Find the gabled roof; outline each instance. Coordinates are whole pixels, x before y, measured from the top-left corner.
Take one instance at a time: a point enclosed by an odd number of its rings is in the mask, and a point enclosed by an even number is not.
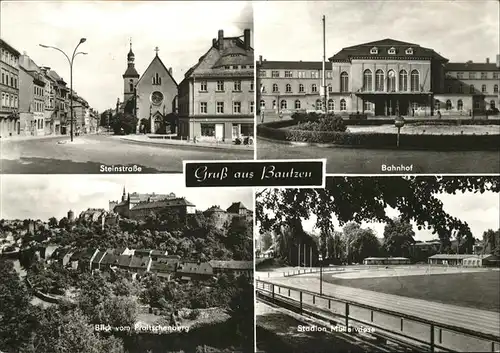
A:
[[[128,66],[125,72],[122,76],[124,78],[133,77],[131,78],[136,78],[140,77],[140,76],[135,68],[135,65],[133,64],[128,64]]]
[[[155,61],[159,61],[159,62],[168,75],[172,80],[177,87],[178,85],[176,81],[168,69],[163,63],[158,55],[155,55],[155,56],[147,68],[139,79],[137,83],[138,85],[143,78],[146,73],[153,64]]]
[[[262,61],[262,66],[261,64],[260,69],[279,69],[288,70],[286,69],[293,70],[322,70],[322,61],[269,61],[265,60],[267,61]],[[325,62],[325,70],[331,70],[332,66],[332,62]]]
[[[118,258],[118,265],[124,267],[128,267],[131,261],[132,257],[132,255],[119,255]]]
[[[119,264],[119,256],[109,252],[107,252],[103,259],[101,261],[101,265],[115,266]]]
[[[177,261],[170,261],[166,259],[163,259],[159,260],[154,260],[152,261],[150,270],[154,272],[175,272],[177,267]]]
[[[129,267],[132,268],[147,269],[147,268],[151,259],[149,257],[133,256],[129,264]]]
[[[164,257],[168,255],[166,251],[158,250],[152,250],[150,256],[160,256]]]
[[[433,50],[428,48],[422,47],[417,44],[387,38],[381,40],[360,44],[354,46],[346,47],[328,59],[331,61],[350,61],[354,58],[365,57],[373,58],[388,57],[400,59],[409,59],[422,58],[438,60],[444,62],[449,61]],[[379,50],[377,54],[371,54],[370,50],[375,47]],[[388,54],[388,49],[395,48],[395,54]],[[412,48],[413,54],[406,54],[406,49]]]
[[[221,269],[242,270],[253,270],[253,261],[237,261],[233,260],[225,261],[216,260],[213,260],[209,261],[210,265],[215,269]]]
[[[249,210],[240,202],[234,202],[229,208],[228,206],[227,212],[230,213],[239,213],[240,210]]]
[[[204,274],[209,275],[213,274],[213,270],[210,264],[206,262],[201,263],[191,262],[182,262],[184,263],[179,263],[177,268],[177,272],[181,273],[198,274]]]
[[[445,70],[448,71],[499,71],[500,73],[500,68],[496,66],[496,63],[475,63],[471,62],[467,63],[454,63],[450,62],[445,65]]]
[[[152,250],[148,249],[137,249],[135,250],[134,251],[134,255],[147,256],[149,256]]]

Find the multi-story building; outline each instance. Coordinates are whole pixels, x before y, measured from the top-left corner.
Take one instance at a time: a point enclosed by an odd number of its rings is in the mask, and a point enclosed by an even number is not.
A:
[[[326,95],[320,94],[322,85],[322,62],[293,62],[261,61],[259,71],[261,90],[260,104],[264,111],[297,110],[301,109],[312,110],[322,109],[325,95],[328,110],[337,114],[362,113],[369,115],[399,115],[418,116],[487,114],[497,109],[499,102],[498,91],[500,64],[490,63],[488,58],[485,63],[453,63],[433,50],[417,44],[387,39],[344,48],[330,58],[326,66]]]
[[[0,112],[0,137],[6,137],[20,134],[20,126],[18,110],[19,108],[19,59],[20,53],[13,47],[0,38],[0,69],[1,73],[0,92],[1,97]]]
[[[45,89],[44,93],[45,99],[45,134],[48,135],[54,134],[55,135],[60,135],[60,122],[57,118],[56,107],[56,99],[55,88],[57,84],[55,79],[49,75],[50,69],[49,67],[40,67],[41,71],[43,75],[45,82]]]
[[[258,65],[259,71],[258,73],[260,86],[260,99],[259,103],[260,111],[266,114],[274,112],[287,111],[296,111],[300,110],[311,111],[321,110],[323,100],[321,99],[322,83],[322,62],[308,62],[300,61],[296,62],[282,61],[271,61],[263,60],[260,56]],[[328,89],[331,94],[332,91],[332,78],[331,63],[325,63],[325,70]],[[329,100],[328,110],[335,111],[333,100]]]
[[[27,136],[39,136],[45,134],[45,118],[44,114],[45,108],[45,99],[44,95],[45,87],[45,81],[42,74],[34,70],[33,71],[29,71],[21,65],[19,71],[19,89],[20,103],[19,107],[20,121],[20,133]]]
[[[224,37],[223,29],[218,31],[218,38],[213,39],[211,46],[195,65],[187,71],[183,80],[179,85],[179,124],[178,135],[189,139],[225,141],[229,142],[242,137],[253,136],[254,108],[254,51],[251,45],[251,31],[245,28],[243,37]]]
[[[54,103],[55,107],[52,122],[55,127],[55,132],[59,131],[59,133],[64,135],[69,133],[69,124],[68,120],[69,114],[69,102],[68,97],[69,89],[66,83],[63,78],[58,75],[56,71],[47,68],[47,76],[51,78],[55,82],[54,86],[55,99]]]

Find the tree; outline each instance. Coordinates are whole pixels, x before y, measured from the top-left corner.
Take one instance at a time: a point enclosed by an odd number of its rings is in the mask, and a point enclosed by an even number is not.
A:
[[[59,228],[62,228],[68,230],[70,223],[67,217],[64,217],[60,219],[59,224]]]
[[[236,280],[236,287],[237,289],[234,293],[229,303],[229,309],[228,311],[231,316],[231,320],[235,323],[236,332],[239,337],[242,344],[243,351],[248,352],[253,351],[254,309],[254,290],[253,285],[249,282],[247,278],[243,276],[239,276]]]
[[[49,217],[49,223],[48,223],[50,228],[56,228],[58,226],[58,222],[56,218],[55,217],[51,217],[50,219]]]
[[[21,282],[19,277],[14,268],[12,261],[8,261],[0,258],[0,274],[1,278],[0,285],[0,350],[10,353],[19,352],[28,343],[36,323],[35,322],[30,302],[31,298],[25,285]]]
[[[129,113],[117,113],[113,118],[112,128],[115,134],[130,134],[135,132],[137,125],[138,119],[133,115]]]
[[[225,243],[227,248],[233,252],[233,260],[253,260],[253,245],[252,241],[253,237],[253,226],[246,217],[233,217],[230,224],[228,228],[227,235]]]
[[[262,250],[265,251],[269,249],[272,245],[273,244],[273,240],[272,233],[269,231],[268,231],[261,234],[261,238]]]
[[[359,228],[354,232],[349,248],[349,258],[354,262],[358,263],[362,263],[365,258],[370,257],[374,257],[378,256],[379,252],[380,245],[378,240],[373,230],[369,228]]]
[[[491,254],[495,255],[500,256],[500,229],[494,231],[491,229],[489,229],[483,233],[483,252],[487,254]]]
[[[412,225],[408,222],[402,222],[400,218],[395,218],[386,224],[384,231],[384,242],[383,246],[385,250],[389,256],[400,257],[409,257],[410,255],[411,247],[415,242],[414,238],[415,234],[413,230]]]
[[[426,227],[438,235],[443,243],[450,239],[450,230],[458,230],[465,234],[471,231],[468,224],[446,212],[443,208],[443,204],[436,196],[441,193],[453,194],[459,192],[483,193],[487,191],[500,193],[500,178],[496,176],[465,176],[461,177],[451,176],[396,176],[392,177],[333,177],[327,178],[325,189],[265,189],[257,193],[256,214],[261,230],[278,229],[292,219],[307,219],[313,214],[317,217],[316,228],[328,230],[333,228],[332,214],[336,216],[341,225],[351,221],[361,222],[368,221],[388,222],[392,219],[385,213],[388,207],[399,210],[402,222],[414,221],[419,229]]]

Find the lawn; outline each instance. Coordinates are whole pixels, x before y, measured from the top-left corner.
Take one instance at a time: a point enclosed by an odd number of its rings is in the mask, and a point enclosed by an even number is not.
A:
[[[468,307],[485,310],[500,312],[500,272],[496,271],[490,271],[486,272],[461,273],[457,274],[443,274],[412,276],[370,278],[354,279],[343,279],[330,277],[324,278],[325,281],[334,284],[402,296]]]

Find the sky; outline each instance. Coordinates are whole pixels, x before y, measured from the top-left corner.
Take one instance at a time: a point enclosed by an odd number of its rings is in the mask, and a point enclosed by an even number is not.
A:
[[[253,194],[251,188],[186,188],[184,176],[180,174],[121,175],[9,175],[3,174],[1,178],[0,193],[0,219],[40,219],[45,221],[52,217],[59,219],[65,216],[70,209],[77,215],[89,208],[100,208],[109,209],[108,200],[120,200],[124,185],[127,192],[167,194],[173,192],[179,197],[184,197],[197,206],[195,208],[203,211],[214,205],[220,205],[224,210],[234,202],[240,201],[249,209],[253,209]]]
[[[139,1],[15,1],[0,1],[1,10],[0,33],[2,38],[21,53],[25,52],[40,66],[48,66],[57,71],[69,85],[69,64],[63,54],[52,49],[43,49],[39,43],[60,48],[70,56],[81,37],[88,39],[78,48],[89,55],[78,55],[73,63],[73,87],[76,92],[89,102],[90,106],[102,112],[106,109],[115,107],[117,98],[123,99],[123,80],[122,76],[126,69],[130,38],[132,38],[136,68],[141,76],[155,55],[155,47],[159,46],[159,56],[167,68],[172,66],[174,79],[180,84],[185,73],[212,46],[212,39],[217,37],[219,28],[223,30],[226,37],[243,35],[243,29],[250,28],[253,35],[253,10],[251,4],[243,1]]]
[[[486,192],[484,194],[464,193],[458,193],[454,195],[448,194],[441,194],[437,196],[443,203],[444,210],[451,215],[467,222],[475,238],[482,239],[483,232],[489,229],[496,230],[500,228],[500,220],[498,216],[500,213],[500,201],[498,193]],[[426,241],[437,239],[437,235],[433,235],[431,231],[423,229],[419,231],[413,222],[413,229],[415,233],[415,240]],[[374,230],[377,237],[383,238],[385,223],[363,222],[361,226],[364,228],[370,228]],[[312,216],[307,220],[303,220],[302,224],[305,231],[312,233],[319,234],[319,231],[314,228],[316,221],[316,217]],[[389,217],[397,217],[400,213],[396,210],[389,208],[385,210]],[[333,221],[335,230],[341,230],[337,218],[333,217]]]
[[[434,50],[452,62],[465,62],[469,60],[476,62],[484,62],[489,57],[491,62],[495,62],[499,49],[499,11],[500,2],[496,0],[427,0],[423,1],[407,0],[331,1],[284,1],[258,2],[254,5],[256,56],[261,55],[268,60],[289,60],[322,61],[323,52],[322,15],[326,16],[326,55],[327,59],[345,47],[388,38],[417,44]]]

